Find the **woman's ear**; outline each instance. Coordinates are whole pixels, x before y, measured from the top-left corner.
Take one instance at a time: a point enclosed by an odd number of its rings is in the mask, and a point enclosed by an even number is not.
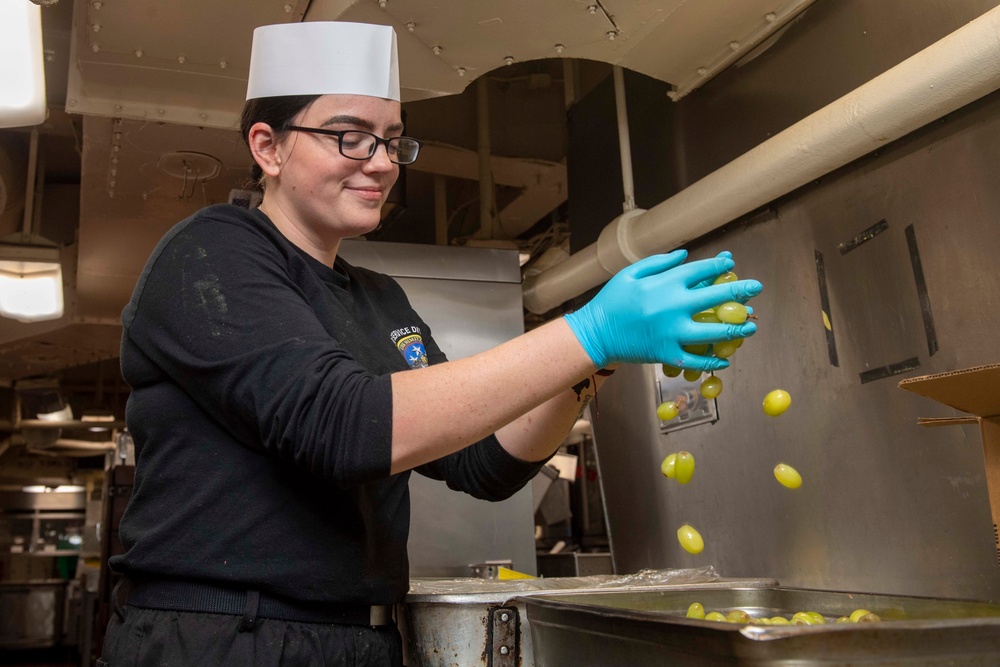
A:
[[[248,136],[248,145],[253,158],[266,176],[275,177],[280,173],[281,158],[278,148],[278,136],[271,126],[262,122],[258,122],[251,127]]]

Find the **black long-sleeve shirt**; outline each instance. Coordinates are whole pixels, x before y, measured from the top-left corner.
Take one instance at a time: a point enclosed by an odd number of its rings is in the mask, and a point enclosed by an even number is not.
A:
[[[174,577],[238,584],[294,599],[384,604],[398,602],[408,589],[407,539],[409,524],[408,473],[390,475],[392,419],[391,373],[446,361],[426,325],[413,310],[399,285],[390,277],[352,266],[340,258],[329,268],[288,242],[262,212],[221,205],[206,208],[175,226],[155,248],[123,313],[122,372],[131,389],[126,418],[136,446],[136,483],[120,529],[126,553],[111,559],[113,569],[135,577]],[[419,468],[419,472],[483,499],[500,500],[520,489],[542,466],[513,458],[491,436],[459,452]]]

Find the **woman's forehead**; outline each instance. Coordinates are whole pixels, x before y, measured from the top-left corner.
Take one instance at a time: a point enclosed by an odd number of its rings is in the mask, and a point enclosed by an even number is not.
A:
[[[401,106],[398,101],[368,96],[330,94],[321,96],[305,109],[304,117],[316,123],[326,123],[338,118],[345,119],[357,118],[375,126],[382,127],[395,125],[401,123]]]

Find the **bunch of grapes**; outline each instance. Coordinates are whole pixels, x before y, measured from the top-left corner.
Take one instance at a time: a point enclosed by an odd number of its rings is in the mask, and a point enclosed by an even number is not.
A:
[[[692,318],[695,322],[741,324],[751,317],[751,310],[739,302],[730,301],[711,309],[696,313]],[[661,474],[682,484],[690,483],[695,468],[694,457],[687,451],[668,454],[661,464]],[[744,339],[706,344],[685,346],[684,350],[692,354],[728,359],[742,346]],[[768,393],[763,401],[762,407],[765,414],[775,417],[786,411],[791,403],[791,396],[784,390],[777,389]],[[704,547],[704,542],[699,532],[687,523],[678,530],[678,540],[685,550],[693,554],[700,553]],[[798,489],[802,483],[802,477],[793,467],[780,463],[773,469],[776,480],[789,489]],[[713,374],[703,380],[699,389],[701,396],[709,400],[717,398],[722,393],[723,381]],[[688,382],[696,382],[703,373],[698,370],[678,368],[664,363],[662,369],[664,375],[671,378],[681,376]],[[656,412],[658,418],[665,422],[677,417],[681,411],[676,401],[665,401],[658,406]],[[731,271],[719,276],[712,284],[721,284],[738,280],[738,276]]]
[[[707,612],[701,603],[694,602],[689,607],[685,617],[699,620],[703,620],[741,624],[766,625],[818,625],[827,623],[826,616],[814,611],[804,611],[796,612],[789,619],[783,616],[765,617],[755,617],[742,609],[735,609],[725,614],[717,611]],[[836,619],[835,623],[862,623],[873,622],[882,620],[879,616],[865,609],[856,609],[848,616],[841,616]]]

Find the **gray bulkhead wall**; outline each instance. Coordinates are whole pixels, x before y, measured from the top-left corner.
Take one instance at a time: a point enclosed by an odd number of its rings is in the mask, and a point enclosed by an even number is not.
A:
[[[738,351],[730,368],[719,373],[726,387],[717,401],[718,421],[663,433],[656,417],[658,368],[651,366],[624,367],[601,390],[594,427],[617,571],[712,565],[725,577],[774,577],[788,586],[1000,600],[1000,577],[978,428],[973,425],[929,429],[916,426],[918,416],[953,416],[955,411],[896,387],[899,379],[1000,361],[1000,286],[996,266],[1000,243],[1000,97],[995,93],[687,247],[696,259],[731,249],[739,275],[761,279],[766,291],[754,301],[761,331]],[[667,116],[672,127],[668,146],[633,139],[632,152],[656,151],[671,158],[661,173],[636,173],[637,198],[659,201],[998,4],[968,0],[820,0],[768,50],[677,103]],[[666,453],[692,451],[698,464],[693,481],[684,487],[660,475],[659,465]],[[780,387],[792,393],[792,407],[777,419],[763,415],[760,402],[767,391]],[[575,235],[586,196],[572,185],[588,167],[570,160],[570,213]],[[675,530],[686,521],[702,532],[706,547],[694,556],[680,549]],[[777,484],[771,470],[778,461],[797,467],[805,481],[794,492]],[[832,332],[823,324],[822,272]],[[569,130],[585,126],[583,99]],[[632,85],[629,109],[645,102]],[[603,156],[589,168],[606,169],[613,156]],[[610,179],[604,196],[621,197]]]

